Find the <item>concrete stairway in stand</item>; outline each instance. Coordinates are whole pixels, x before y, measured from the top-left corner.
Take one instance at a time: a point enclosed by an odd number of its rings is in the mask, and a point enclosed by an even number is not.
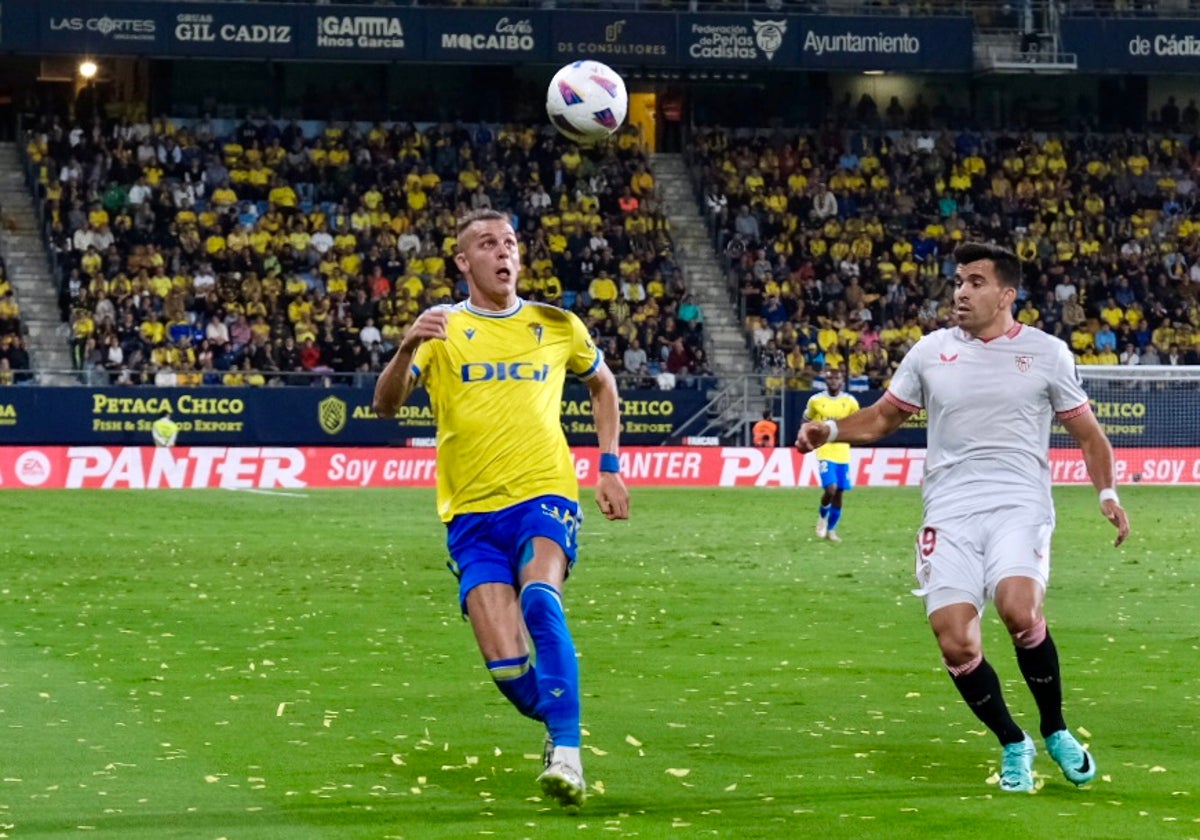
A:
[[[0,143],[0,248],[20,311],[31,368],[36,373],[39,384],[48,385],[78,384],[70,372],[72,366],[66,325],[62,322],[58,305],[58,294],[47,253],[39,232],[34,200],[26,184],[19,154],[15,143]]]
[[[678,154],[656,154],[651,157],[651,166],[669,220],[677,258],[685,274],[688,289],[702,311],[709,344],[710,363],[720,379],[741,378],[753,372],[753,362],[735,304],[731,297],[720,259],[714,250],[709,232],[694,193],[682,156]]]

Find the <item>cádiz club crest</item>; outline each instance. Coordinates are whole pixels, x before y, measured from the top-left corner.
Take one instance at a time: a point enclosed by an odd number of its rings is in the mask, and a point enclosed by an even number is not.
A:
[[[783,43],[783,39],[787,26],[786,20],[769,21],[753,20],[756,45],[766,56],[769,60],[773,59],[774,54],[780,49]]]
[[[318,403],[318,419],[321,429],[329,435],[335,435],[342,431],[346,424],[348,414],[346,402],[334,396],[329,396]]]

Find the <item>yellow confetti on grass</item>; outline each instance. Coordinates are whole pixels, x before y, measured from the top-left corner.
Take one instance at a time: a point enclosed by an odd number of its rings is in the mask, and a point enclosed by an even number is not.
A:
[[[642,747],[643,745],[641,741],[631,735],[625,735],[625,742],[635,747]]]
[[[690,773],[690,769],[682,768],[667,768],[665,772],[670,775],[680,778],[687,777]]]
[[[1163,773],[1167,772],[1166,768],[1158,765],[1156,765],[1148,769],[1150,773]]]

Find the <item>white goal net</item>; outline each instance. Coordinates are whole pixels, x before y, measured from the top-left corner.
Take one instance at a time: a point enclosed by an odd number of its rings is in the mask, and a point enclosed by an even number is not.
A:
[[[1082,365],[1077,368],[1098,420],[1104,428],[1116,452],[1119,483],[1200,484],[1200,366],[1086,366]],[[1052,447],[1075,447],[1075,442],[1056,424],[1052,438]]]

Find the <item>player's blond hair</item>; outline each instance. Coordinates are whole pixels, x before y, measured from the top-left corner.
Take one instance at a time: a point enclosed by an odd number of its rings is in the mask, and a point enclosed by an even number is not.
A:
[[[457,237],[460,241],[464,234],[469,227],[476,222],[485,221],[510,221],[510,217],[506,214],[496,210],[488,208],[481,208],[470,211],[459,219],[457,223]]]

